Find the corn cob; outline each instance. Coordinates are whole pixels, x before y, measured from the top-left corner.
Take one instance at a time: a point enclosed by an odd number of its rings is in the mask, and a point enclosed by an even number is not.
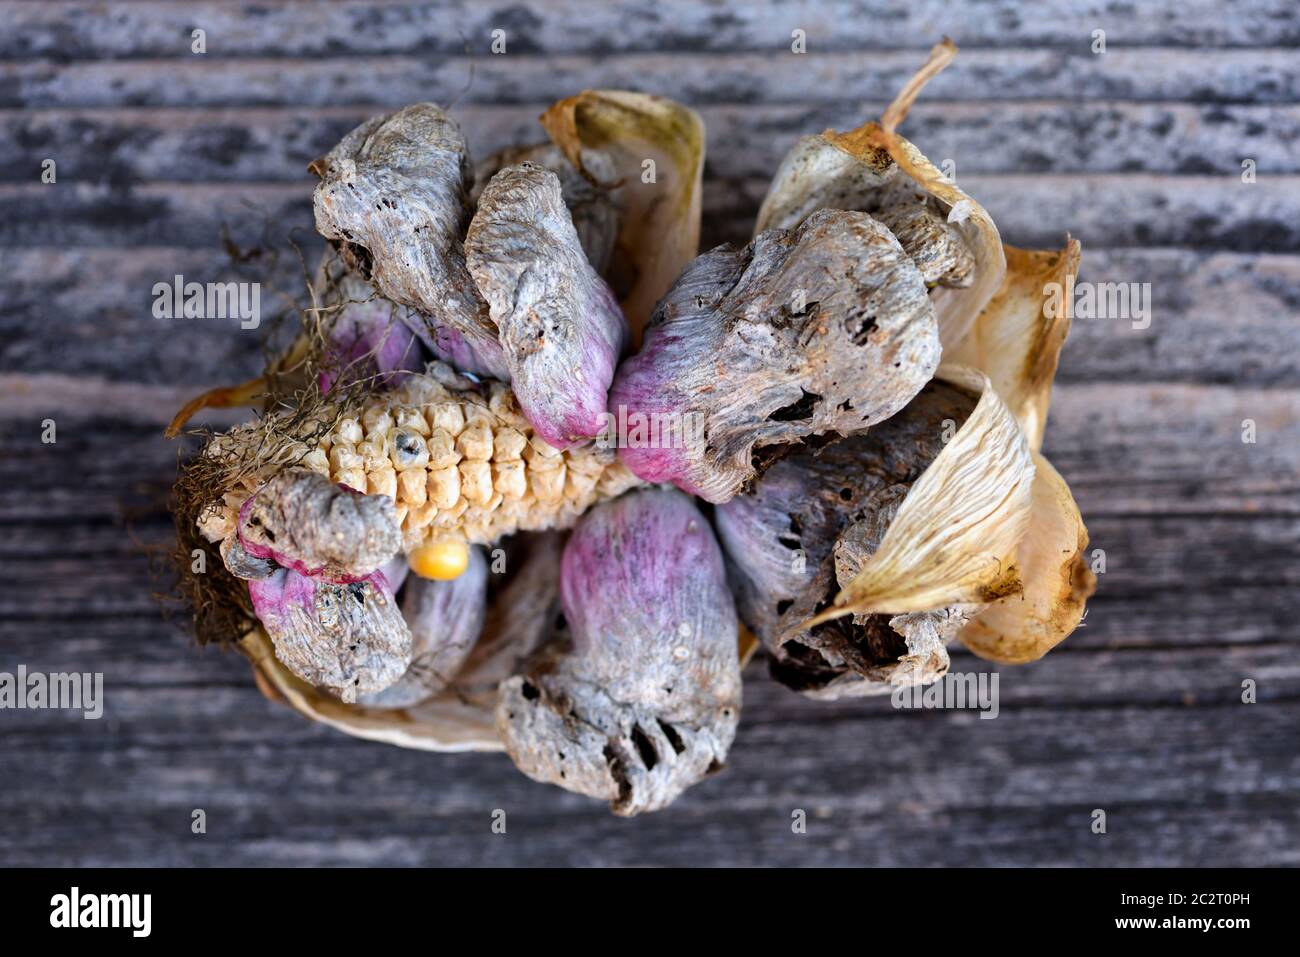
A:
[[[493,379],[476,385],[440,363],[431,363],[426,373],[408,377],[393,389],[371,395],[355,414],[342,416],[312,446],[302,439],[313,432],[309,424],[287,439],[265,465],[245,474],[200,516],[198,526],[210,541],[224,541],[235,533],[240,505],[265,481],[288,464],[309,469],[359,491],[393,497],[404,550],[407,554],[448,540],[484,545],[514,531],[569,527],[593,503],[640,483],[617,459],[614,450],[593,445],[560,451],[537,436],[519,411],[510,387]],[[204,453],[236,459],[266,435],[255,426],[246,426],[216,437]]]

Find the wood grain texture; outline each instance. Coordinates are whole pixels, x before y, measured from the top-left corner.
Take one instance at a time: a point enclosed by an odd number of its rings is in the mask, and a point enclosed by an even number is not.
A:
[[[1288,0],[1229,6],[1208,0],[945,3],[934,0],[834,0],[803,4],[629,0],[597,10],[583,0],[299,3],[19,2],[0,9],[0,355],[0,669],[104,671],[107,709],[99,722],[56,711],[0,711],[0,860],[7,864],[816,865],[1300,865],[1300,683],[1294,605],[1300,572],[1300,14]],[[874,116],[943,32],[964,50],[927,90],[902,130],[934,159],[954,158],[960,183],[989,209],[1009,242],[1058,246],[1067,231],[1084,242],[1083,280],[1151,283],[1152,324],[1078,319],[1062,359],[1045,450],[1073,489],[1107,566],[1083,627],[1040,663],[999,669],[1001,714],[988,722],[969,712],[897,712],[885,701],[810,703],[767,680],[761,660],[749,666],[740,731],[726,770],[659,814],[623,822],[587,800],[525,780],[502,755],[427,755],[349,739],[264,701],[239,655],[195,648],[151,594],[166,585],[148,551],[169,541],[165,494],[183,444],[165,443],[160,428],[185,396],[257,372],[265,333],[218,322],[166,323],[149,315],[155,281],[260,279],[267,318],[302,292],[302,268],[288,236],[315,258],[307,164],[366,115],[421,99],[453,100],[475,154],[540,137],[535,115],[551,100],[588,85],[624,86],[677,97],[700,110],[708,126],[704,243],[746,240],[770,172],[797,136]],[[208,54],[189,53],[192,28],[207,30]],[[208,811],[208,835],[190,834],[190,812]],[[507,30],[508,54],[487,52],[495,28]],[[808,32],[808,54],[788,52],[794,28]],[[241,253],[256,253],[235,264],[221,242],[223,226]],[[1090,813],[1107,809],[1109,833],[1092,834]],[[1090,53],[1092,30],[1106,29],[1108,53]],[[1241,704],[1243,680],[1257,682],[1259,704]],[[57,184],[39,182],[45,158],[58,162]],[[490,832],[495,808],[507,810],[507,835]],[[807,835],[790,832],[795,809],[808,812]],[[1258,182],[1241,182],[1242,159],[1256,160]],[[45,418],[57,421],[57,443],[40,441]],[[958,652],[955,672],[988,667]],[[1254,421],[1258,441],[1242,443],[1243,421]]]

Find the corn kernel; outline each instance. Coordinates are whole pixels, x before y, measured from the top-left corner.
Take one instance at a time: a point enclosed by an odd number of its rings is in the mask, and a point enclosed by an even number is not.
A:
[[[553,468],[531,470],[530,483],[534,495],[540,502],[554,502],[562,498],[566,475],[566,468],[562,463]]]
[[[494,437],[494,460],[500,462],[518,460],[527,442],[525,436],[516,429],[507,427],[496,430]]]
[[[517,460],[511,461],[498,462],[493,466],[494,472],[494,487],[506,498],[520,498],[524,496],[527,486],[523,462]]]
[[[469,553],[467,544],[460,539],[445,538],[420,546],[409,553],[408,558],[411,571],[422,578],[438,580],[449,580],[457,578],[468,567]]]
[[[380,494],[389,496],[396,501],[398,486],[397,473],[391,467],[367,472],[367,493],[372,494]]]
[[[363,491],[366,489],[368,482],[365,471],[359,468],[345,469],[335,474],[334,479],[337,483],[344,485],[357,491]]]
[[[461,459],[460,453],[455,450],[455,438],[448,432],[441,429],[432,433],[426,441],[429,457],[428,468],[435,471],[456,465]]]
[[[425,417],[419,409],[411,406],[398,407],[394,414],[394,421],[397,428],[427,437],[431,431],[428,423]]]
[[[334,446],[329,454],[330,471],[337,474],[344,471],[359,470],[363,469],[363,458],[352,448],[341,444]]]
[[[443,402],[428,406],[425,410],[425,416],[432,431],[442,430],[455,437],[463,430],[465,423],[464,415],[458,403],[451,403]]]
[[[460,463],[459,468],[461,476],[461,492],[463,497],[472,504],[484,504],[490,499],[492,492],[491,470],[487,461],[468,461]]]
[[[355,418],[346,417],[339,420],[334,429],[331,440],[331,444],[341,444],[354,446],[363,439],[363,432],[360,424]]]
[[[395,483],[400,500],[413,507],[423,506],[427,500],[427,487],[428,474],[423,467],[406,469],[396,474]]]
[[[429,472],[427,482],[428,499],[440,509],[451,509],[460,499],[461,485],[459,469],[453,465],[438,470]]]
[[[491,430],[484,423],[476,423],[467,427],[460,435],[457,440],[457,447],[467,460],[484,461],[491,457],[493,446],[493,438]]]
[[[387,434],[394,426],[394,420],[392,415],[386,407],[381,405],[371,405],[364,409],[361,416],[361,424],[367,435],[374,437]]]

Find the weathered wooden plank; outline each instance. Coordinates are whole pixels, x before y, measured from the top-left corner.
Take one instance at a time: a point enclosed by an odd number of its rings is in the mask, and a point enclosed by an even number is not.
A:
[[[6,2],[0,8],[7,20],[17,19],[24,28],[4,35],[0,57],[56,56],[71,59],[165,56],[189,51],[191,29],[203,26],[213,55],[262,55],[421,54],[489,53],[493,29],[505,29],[509,50],[531,55],[580,51],[595,54],[664,49],[716,53],[748,49],[788,50],[792,29],[804,29],[809,49],[926,48],[944,34],[974,46],[1090,48],[1093,30],[1106,29],[1110,47],[1142,44],[1242,46],[1292,45],[1300,41],[1300,28],[1293,6],[1282,0],[1253,3],[1227,15],[1215,0],[1161,0],[1134,5],[1097,1],[1046,5],[1006,1],[967,6],[934,0],[840,0],[793,7],[778,0],[753,0],[744,4],[699,3],[688,0],[640,0],[609,10],[578,0],[534,0],[527,4],[500,2],[262,4],[133,2],[117,3],[107,10],[97,4],[42,1],[38,4]]]
[[[916,50],[882,50],[869,52],[809,54],[721,52],[702,57],[660,53],[614,57],[570,56],[400,56],[309,59],[224,59],[184,54],[168,59],[63,63],[55,60],[0,61],[0,108],[123,107],[399,106],[421,100],[541,106],[585,88],[626,88],[664,95],[692,105],[751,103],[865,103],[891,100],[925,58]],[[926,100],[1148,100],[1216,103],[1285,103],[1300,100],[1300,53],[1290,49],[1219,50],[1209,57],[1204,51],[1114,47],[1102,57],[1089,53],[1086,41],[1074,50],[1038,50],[1009,55],[1004,50],[965,50],[925,91]]]
[[[16,732],[0,758],[5,818],[31,837],[12,864],[41,858],[80,862],[249,863],[484,863],[497,854],[534,863],[712,864],[722,852],[729,863],[985,864],[1294,863],[1295,807],[1288,799],[1300,770],[1292,743],[1296,703],[1150,709],[1107,707],[1085,712],[1044,707],[1004,707],[998,719],[984,722],[967,713],[895,713],[885,701],[818,706],[764,682],[750,682],[739,736],[724,774],[693,789],[668,810],[627,824],[582,798],[526,781],[501,755],[426,755],[348,740],[260,700],[252,689],[120,689],[111,697],[118,719],[90,722],[46,712],[38,734]],[[209,833],[200,839],[188,832],[191,809],[208,811]],[[1100,806],[1109,814],[1106,837],[1090,833],[1091,812]],[[508,812],[507,838],[490,834],[492,811]],[[808,833],[797,837],[789,827],[794,809],[807,811]],[[71,791],[58,785],[73,776],[93,786]],[[113,837],[84,842],[88,830]],[[26,759],[36,745],[43,760]]]
[[[926,101],[908,119],[907,134],[939,161],[954,158],[958,173],[1057,172],[1241,173],[1242,158],[1253,158],[1261,176],[1296,172],[1295,147],[1300,138],[1300,107],[1106,102],[1003,102],[983,104]],[[260,109],[212,109],[139,108],[126,110],[0,111],[0,176],[6,182],[36,182],[45,158],[56,159],[60,181],[122,184],[145,181],[224,182],[308,182],[307,165],[373,112],[367,108]],[[704,106],[700,111],[708,130],[710,171],[729,177],[770,177],[797,136],[829,128],[848,129],[884,110],[884,102],[855,105],[757,106]],[[535,108],[469,105],[455,112],[477,157],[502,147],[542,139]]]
[[[1044,451],[1067,479],[1086,515],[1103,508],[1114,513],[1191,513],[1212,510],[1295,515],[1300,508],[1300,468],[1296,460],[1300,426],[1300,395],[1286,391],[1181,385],[1159,386],[1100,384],[1056,387]],[[1243,443],[1245,421],[1255,424],[1255,443]],[[1213,541],[1198,543],[1198,548],[1215,549]]]
[[[1275,215],[1292,208],[1292,196],[1300,196],[1300,178],[1278,176],[1247,185],[1237,176],[1186,176],[1066,174],[959,175],[960,185],[989,211],[1007,243],[1032,247],[1060,246],[1067,231],[1087,248],[1174,246],[1242,251],[1279,252],[1296,250],[1300,232]],[[767,190],[768,178],[741,181],[717,180],[706,186],[703,244],[744,239],[752,229],[753,214]]]
[[[264,255],[240,267],[214,242],[207,248],[43,248],[11,251],[8,272],[0,278],[0,369],[46,371],[146,382],[213,382],[250,376],[261,365],[261,330],[241,330],[236,322],[167,322],[151,317],[153,285],[178,275],[199,282],[255,279],[263,283],[263,301],[268,312],[304,286],[300,259],[286,248],[273,266]],[[1076,319],[1058,375],[1059,382],[1177,382],[1279,387],[1300,385],[1300,255],[1218,253],[1177,249],[1084,249],[1082,281],[1149,283],[1150,325],[1145,330],[1124,319]],[[314,263],[321,243],[304,235],[305,261]]]
[[[1028,246],[1060,244],[1067,230],[1088,247],[1168,246],[1276,253],[1300,251],[1300,175],[1267,176],[1249,185],[1232,175],[1171,177],[1115,174],[974,174],[959,178],[964,188],[987,207],[1008,242]],[[151,183],[127,189],[70,184],[0,185],[0,247],[169,245],[209,248],[226,225],[241,245],[254,244],[268,228],[281,237],[293,230],[310,237],[314,227],[310,205],[310,184],[167,184]],[[703,245],[746,240],[769,181],[713,179],[705,182]]]

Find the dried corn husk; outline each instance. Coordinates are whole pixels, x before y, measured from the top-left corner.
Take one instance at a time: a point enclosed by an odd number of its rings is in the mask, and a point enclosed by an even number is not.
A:
[[[1010,412],[984,374],[966,367],[943,365],[935,377],[980,394],[974,410],[904,498],[877,549],[837,597],[832,608],[803,624],[803,629],[846,614],[926,612],[960,604],[988,602],[1017,591],[1022,586],[1015,562],[1016,549],[1027,528],[1031,510],[1034,467],[1026,441]]]
[[[939,320],[941,342],[945,350],[960,341],[981,310],[1000,286],[1006,266],[998,230],[987,212],[896,131],[925,83],[945,67],[956,54],[956,46],[947,39],[934,47],[926,64],[915,74],[879,120],[847,132],[830,131],[803,138],[785,158],[760,209],[754,234],[774,227],[791,228],[819,209],[871,209],[879,199],[878,194],[893,184],[900,172],[936,204],[948,222],[965,241],[975,263],[965,287],[937,285],[930,294]]]
[[[1045,458],[1034,452],[1036,467],[1030,525],[1018,548],[1016,561],[1023,583],[1021,592],[998,599],[959,632],[957,638],[975,653],[992,661],[1017,664],[1038,659],[1069,635],[1082,619],[1087,598],[1091,595],[1097,581],[1083,558],[1088,542],[1087,532],[1067,484]]]
[[[983,370],[1019,422],[1033,451],[1038,451],[1042,445],[1052,385],[1061,350],[1068,335],[1072,318],[1071,297],[1062,293],[1078,274],[1081,252],[1079,241],[1069,240],[1060,251],[1025,250],[1005,245],[1007,272],[1001,287],[960,342],[945,352],[944,360]]]
[[[1066,637],[1082,618],[1086,600],[1095,587],[1095,578],[1083,559],[1089,536],[1066,482],[1040,453],[1051,394],[1051,384],[1072,317],[1067,286],[1079,269],[1080,244],[1070,239],[1060,251],[1037,251],[1006,247],[1008,272],[1001,288],[951,355],[953,360],[973,366],[986,373],[1019,421],[1034,455],[1036,468],[1030,526],[1018,549],[1016,561],[1023,583],[1023,592],[997,600],[959,633],[959,640],[981,656],[1005,663],[1019,663],[1039,658]]]
[[[625,91],[589,90],[551,105],[539,118],[549,137],[575,167],[595,183],[609,187],[618,186],[621,220],[617,244],[606,274],[619,299],[630,326],[633,348],[639,344],[642,330],[656,303],[698,250],[705,137],[703,124],[696,112],[665,98]],[[652,182],[650,176],[646,161],[654,161]]]

